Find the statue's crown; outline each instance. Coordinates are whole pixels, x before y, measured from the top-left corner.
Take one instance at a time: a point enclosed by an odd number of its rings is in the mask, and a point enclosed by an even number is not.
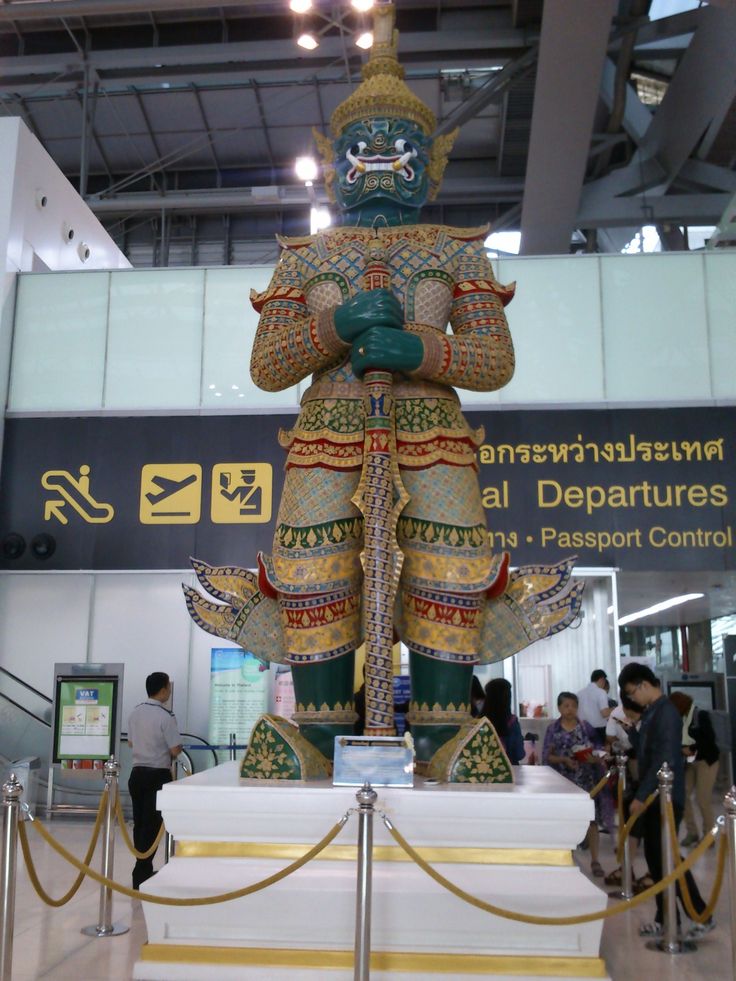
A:
[[[403,80],[404,72],[397,59],[398,31],[394,29],[394,3],[384,3],[374,7],[374,39],[369,58],[362,71],[363,80],[356,90],[334,110],[330,120],[331,129],[334,137],[338,137],[348,125],[362,119],[379,118],[397,118],[410,120],[416,123],[429,138],[436,128],[436,118],[432,110],[413,93]]]

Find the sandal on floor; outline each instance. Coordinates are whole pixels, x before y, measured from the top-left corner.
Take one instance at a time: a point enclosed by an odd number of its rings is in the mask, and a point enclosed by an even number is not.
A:
[[[598,878],[603,877],[605,873],[603,869],[598,861],[591,861],[591,871],[593,875]]]
[[[663,925],[655,921],[651,922],[642,923],[639,928],[639,936],[644,937],[663,937]]]
[[[654,882],[652,878],[648,873],[633,881],[632,888],[633,893],[638,894],[653,886]]]
[[[604,881],[606,885],[622,885],[622,871],[621,867],[620,867],[613,870],[612,872],[605,876]]]

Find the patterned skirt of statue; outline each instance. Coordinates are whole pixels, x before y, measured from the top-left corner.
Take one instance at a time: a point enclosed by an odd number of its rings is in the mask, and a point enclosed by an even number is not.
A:
[[[410,499],[398,520],[397,539],[404,556],[395,625],[400,638],[414,651],[443,660],[471,663],[477,660],[481,603],[498,570],[489,546],[477,477],[476,451],[483,434],[469,429],[453,390],[434,384],[400,381],[394,385],[396,445],[400,476]],[[363,460],[364,414],[362,398],[311,398],[307,392],[295,428],[281,434],[281,443],[288,451],[285,482],[271,559],[266,559],[268,579],[277,590],[288,659],[297,664],[332,658],[355,649],[362,641],[360,602],[362,574],[360,556],[363,546],[363,518],[352,500],[359,484]]]

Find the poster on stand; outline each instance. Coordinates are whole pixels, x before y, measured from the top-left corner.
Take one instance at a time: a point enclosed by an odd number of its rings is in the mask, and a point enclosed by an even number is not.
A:
[[[211,745],[226,745],[234,732],[238,746],[247,743],[254,725],[258,718],[268,711],[269,685],[269,668],[256,659],[254,655],[239,648],[211,648],[210,683],[209,740]],[[218,755],[222,761],[228,757],[222,752]]]
[[[59,664],[55,667],[53,742],[52,762],[66,769],[102,769],[103,762],[117,752],[119,736],[119,696],[122,680],[122,665],[87,665]]]

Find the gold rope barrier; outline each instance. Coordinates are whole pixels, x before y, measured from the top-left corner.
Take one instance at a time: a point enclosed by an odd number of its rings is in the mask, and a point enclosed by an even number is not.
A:
[[[589,793],[590,798],[593,799],[603,790],[612,774],[613,771],[610,768],[596,785]]]
[[[625,839],[630,833],[633,826],[641,815],[654,803],[658,796],[658,790],[656,790],[644,800],[642,809],[635,814],[630,815],[629,819],[619,830],[617,849],[617,860],[620,865],[623,858],[623,847]]]
[[[479,899],[452,883],[429,865],[408,843],[386,817],[382,815],[385,824],[392,837],[420,868],[440,885],[462,900],[484,911],[509,920],[543,926],[580,924],[610,917],[619,913],[633,909],[661,892],[692,867],[704,852],[711,846],[718,830],[711,830],[700,843],[681,864],[669,875],[631,899],[622,901],[600,912],[564,917],[547,917],[510,911]]]
[[[728,848],[728,842],[725,834],[719,843],[716,873],[712,893],[702,913],[698,914],[695,910],[687,882],[684,876],[680,879],[680,890],[682,902],[688,917],[696,923],[704,923],[711,918],[716,906],[722,886]],[[667,808],[667,821],[674,855],[680,855],[680,850],[672,802],[669,802]]]
[[[49,906],[58,908],[64,905],[72,899],[79,889],[85,877],[85,873],[83,871],[78,874],[69,890],[60,899],[54,899],[46,892],[42,886],[30,852],[27,837],[24,832],[24,822],[20,822],[19,827],[19,834],[21,847],[26,864],[30,881],[40,899]],[[84,864],[88,865],[92,858],[96,847],[103,820],[108,790],[105,786],[100,802],[90,841],[84,860]]]
[[[31,823],[41,836],[53,849],[81,872],[109,889],[132,898],[157,904],[181,907],[211,905],[242,898],[265,888],[285,878],[316,857],[341,831],[347,820],[347,814],[333,826],[324,838],[301,857],[283,869],[258,882],[240,889],[212,896],[193,898],[163,897],[134,890],[119,884],[95,871],[88,864],[77,859],[51,835],[38,818]],[[19,833],[22,843],[27,837],[24,821],[19,826]],[[23,850],[25,856],[26,852],[25,846]]]
[[[143,852],[139,852],[135,847],[128,833],[122,809],[119,792],[115,797],[115,816],[117,820],[124,843],[133,856],[139,860],[144,860],[149,858],[154,855],[160,843],[165,831],[163,820],[160,826],[159,830],[153,843],[147,851]]]

